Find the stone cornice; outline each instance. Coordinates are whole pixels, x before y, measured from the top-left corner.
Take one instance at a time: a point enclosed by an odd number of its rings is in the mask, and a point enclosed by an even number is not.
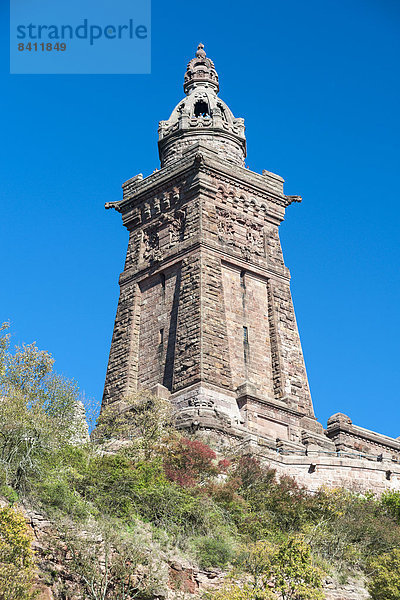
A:
[[[327,434],[330,439],[332,439],[342,434],[352,437],[354,439],[362,439],[374,445],[377,445],[381,447],[388,447],[400,453],[400,442],[393,438],[363,428],[349,423],[341,422],[337,422],[329,425],[327,430]]]
[[[129,190],[129,196],[119,201],[106,203],[106,208],[113,208],[122,213],[126,212],[139,203],[162,192],[168,185],[177,184],[190,174],[205,172],[216,176],[221,180],[235,187],[240,186],[241,190],[251,195],[255,195],[266,202],[274,203],[284,209],[293,202],[301,200],[299,196],[285,196],[283,192],[283,180],[280,176],[270,173],[262,175],[240,166],[227,164],[220,160],[217,154],[199,142],[189,149],[184,157],[171,165],[153,173],[144,179],[137,176],[129,180],[123,184],[123,190]],[[258,208],[267,210],[267,206],[261,203]],[[282,191],[278,191],[279,186]],[[132,186],[132,190],[128,189]]]
[[[288,413],[300,418],[308,415],[295,409],[289,406],[283,402],[266,398],[262,398],[258,396],[250,394],[245,394],[238,397],[237,400],[240,406],[240,402],[243,401],[243,405],[249,401],[249,400],[253,403],[262,406],[267,406],[279,411]]]

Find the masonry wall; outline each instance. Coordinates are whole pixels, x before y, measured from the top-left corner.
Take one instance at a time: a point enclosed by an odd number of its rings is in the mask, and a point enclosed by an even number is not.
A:
[[[283,261],[278,231],[286,203],[280,178],[271,174],[259,176],[239,167],[228,169],[229,176],[221,178],[195,155],[190,172],[179,172],[179,161],[174,163],[178,170],[175,177],[171,177],[171,166],[146,178],[135,177],[124,185],[123,221],[130,233],[125,267],[120,279],[121,290],[105,387],[104,402],[119,399],[139,386],[151,388],[158,382],[174,393],[199,383],[226,391],[229,399],[243,383],[252,383],[261,397],[288,401],[304,414],[313,414],[302,353],[289,288],[289,273]],[[248,186],[247,181],[252,179],[269,191],[263,193]]]
[[[231,371],[234,390],[248,380],[255,385],[260,394],[268,398],[274,398],[272,367],[272,361],[269,326],[267,286],[266,281],[258,278],[237,267],[224,264],[223,269],[223,281]]]
[[[174,356],[173,387],[173,391],[177,391],[200,381],[201,365],[201,333],[200,310],[200,291],[201,263],[199,254],[196,250],[182,260],[176,338],[176,346]]]
[[[282,184],[276,176],[266,173],[264,178],[274,192],[267,195],[235,179],[224,178],[208,173],[204,181],[206,192],[202,198],[202,240],[214,248],[221,258],[225,313],[229,344],[229,356],[233,390],[246,381],[256,386],[258,395],[266,398],[284,400],[303,414],[313,416],[313,409],[304,361],[290,290],[290,274],[284,264],[278,229],[284,213],[282,206]]]
[[[140,386],[151,388],[159,382],[172,391],[172,384],[177,327],[177,320],[181,279],[181,268],[179,264],[140,281],[139,287],[141,296],[140,300],[141,308],[140,312],[138,382]]]
[[[123,400],[125,396],[140,387],[149,388],[156,384],[161,384],[171,391],[198,380],[200,366],[199,305],[194,296],[199,297],[200,261],[192,253],[180,259],[179,255],[182,251],[190,253],[191,245],[198,243],[199,227],[199,203],[197,198],[191,199],[190,190],[193,180],[178,178],[171,184],[151,187],[135,201],[129,202],[139,186],[147,186],[147,182],[138,176],[124,184],[124,200],[128,201],[122,216],[130,233],[124,270],[120,277],[120,295],[115,322],[102,404]]]
[[[263,459],[272,467],[276,469],[278,475],[282,476],[286,475],[294,477],[299,484],[303,485],[312,492],[317,491],[322,485],[331,489],[342,487],[357,492],[371,491],[379,495],[388,490],[395,490],[400,491],[400,465],[389,461],[381,462],[364,459],[312,455],[307,457],[286,456],[280,457],[271,457]]]
[[[202,142],[207,144],[217,152],[221,160],[233,162],[244,166],[244,160],[243,151],[240,143],[234,141],[228,137],[220,136],[216,136],[214,131],[206,135],[203,128],[201,131],[201,138]],[[179,137],[179,135],[175,138],[169,141],[164,145],[162,153],[162,167],[167,166],[180,159],[184,156],[185,151],[191,148],[200,139],[195,130],[191,136],[186,131],[184,136]]]
[[[140,291],[135,281],[130,281],[121,284],[121,289],[112,339],[103,399],[103,406],[120,400],[137,388],[137,384],[139,361],[139,334],[140,310]]]
[[[201,372],[203,381],[216,386],[233,390],[232,383],[226,311],[222,274],[222,266],[220,257],[207,249],[202,251],[202,275],[200,296],[201,300],[201,334],[202,338],[201,361]]]
[[[272,350],[274,354],[275,372],[280,374],[275,381],[276,390],[280,390],[284,397],[290,397],[299,411],[312,417],[313,410],[306,371],[293,305],[289,284],[280,280],[275,280],[271,278],[268,282],[268,290],[269,304],[273,326],[272,343]]]

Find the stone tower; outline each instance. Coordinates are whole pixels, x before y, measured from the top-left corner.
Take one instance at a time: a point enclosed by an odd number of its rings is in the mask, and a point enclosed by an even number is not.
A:
[[[323,435],[322,427],[315,419],[290,291],[290,274],[284,263],[279,236],[279,226],[289,205],[302,199],[284,194],[282,177],[266,171],[259,175],[245,167],[246,147],[244,119],[235,117],[219,95],[218,73],[200,43],[195,56],[188,64],[184,80],[185,96],[172,112],[170,118],[159,125],[159,149],[161,168],[145,178],[138,174],[123,185],[123,200],[105,205],[120,212],[130,235],[125,267],[120,277],[120,293],[102,406],[123,400],[129,393],[139,388],[147,388],[169,396],[177,408],[180,427],[208,429],[239,437],[253,434],[265,442],[295,449],[306,444],[328,446],[333,444]]]

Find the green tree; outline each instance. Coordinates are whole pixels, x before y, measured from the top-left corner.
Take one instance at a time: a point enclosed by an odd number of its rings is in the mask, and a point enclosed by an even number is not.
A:
[[[265,572],[264,579],[273,583],[273,587],[283,600],[322,600],[324,596],[321,590],[322,586],[321,572],[313,564],[310,547],[301,539],[295,538],[289,538],[286,542],[281,545],[277,550],[272,553],[270,563]]]
[[[372,572],[370,582],[368,588],[372,600],[400,600],[400,548],[396,548],[389,552],[375,558],[371,561],[370,566]]]
[[[42,459],[75,439],[81,439],[84,435],[85,423],[76,419],[78,392],[76,384],[55,373],[53,369],[54,360],[49,353],[39,350],[35,344],[26,345],[11,352],[9,348],[9,334],[4,333],[9,328],[6,323],[1,328],[3,334],[0,338],[0,468],[3,474],[3,482],[19,490],[25,489],[29,477],[39,474]]]
[[[100,415],[95,433],[95,438],[101,441],[114,438],[123,439],[130,442],[130,447],[134,453],[148,459],[158,453],[162,445],[163,439],[171,433],[173,421],[173,413],[170,401],[158,397],[147,391],[141,391],[130,395],[121,403],[116,403],[105,408]]]

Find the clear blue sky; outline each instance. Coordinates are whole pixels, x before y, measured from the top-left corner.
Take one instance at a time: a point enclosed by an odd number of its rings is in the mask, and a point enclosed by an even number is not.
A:
[[[11,319],[15,342],[33,342],[54,354],[57,369],[77,381],[88,396],[101,397],[118,295],[118,276],[123,267],[128,236],[117,213],[103,210],[104,202],[120,199],[120,183],[140,172],[147,176],[158,166],[157,127],[183,95],[183,73],[200,40],[219,70],[222,99],[247,123],[248,167],[259,172],[264,168],[284,176],[287,194],[302,194],[304,203],[290,207],[280,232],[286,261],[292,273],[292,289],[316,413],[323,424],[333,412],[344,411],[358,424],[396,437],[400,435],[399,411],[400,391],[399,346],[400,342],[399,219],[399,56],[400,4],[394,0],[299,1],[289,0],[246,3],[224,0],[213,3],[154,0],[152,7],[152,75],[31,76],[8,75],[8,9],[4,0],[1,7],[0,182],[1,213],[0,226],[1,264],[0,320]]]

